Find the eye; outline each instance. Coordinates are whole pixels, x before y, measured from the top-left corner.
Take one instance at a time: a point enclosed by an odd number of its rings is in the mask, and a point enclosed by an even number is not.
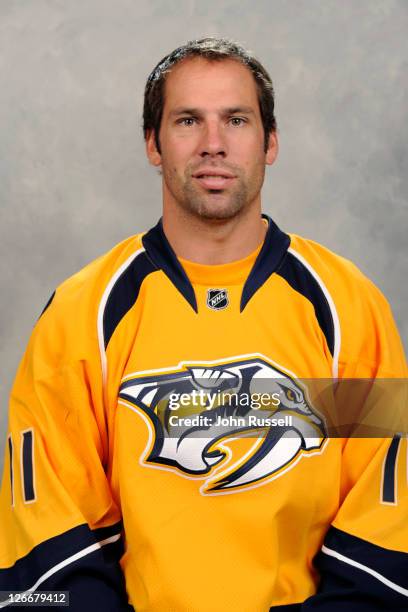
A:
[[[285,392],[287,399],[289,399],[291,401],[295,401],[296,399],[294,392],[290,389],[286,389]]]
[[[230,120],[231,124],[235,127],[239,127],[245,123],[246,123],[246,120],[244,118],[240,117],[232,117]]]
[[[197,120],[193,117],[185,117],[180,119],[176,122],[180,125],[183,125],[189,127],[193,125],[196,121]]]

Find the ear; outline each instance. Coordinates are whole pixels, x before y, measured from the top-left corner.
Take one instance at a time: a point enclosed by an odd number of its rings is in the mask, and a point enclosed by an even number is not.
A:
[[[275,161],[277,157],[279,149],[278,137],[276,131],[271,131],[269,137],[268,148],[266,152],[266,156],[265,163],[268,165],[272,165]]]
[[[149,161],[151,165],[157,166],[161,166],[161,155],[157,149],[154,130],[149,130],[146,140],[146,153]]]

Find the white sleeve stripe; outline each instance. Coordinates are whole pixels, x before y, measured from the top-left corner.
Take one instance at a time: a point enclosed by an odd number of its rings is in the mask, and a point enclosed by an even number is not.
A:
[[[121,532],[87,547],[64,560],[53,567],[41,576],[34,585],[25,591],[24,594],[28,594],[35,591],[43,582],[60,570],[81,558],[101,548],[106,545],[118,541],[121,537]],[[11,603],[10,601],[0,602],[0,608],[5,607]]]
[[[291,247],[287,250],[296,257],[307,269],[316,280],[325,296],[329,305],[333,321],[334,329],[334,346],[333,357],[332,374],[335,379],[338,377],[338,363],[340,351],[341,339],[341,332],[338,314],[332,297],[323,281],[314,269],[305,258]]]
[[[345,563],[363,571],[371,575],[378,580],[390,588],[399,593],[407,597],[408,597],[408,590],[393,582],[388,579],[378,572],[362,564],[339,553],[323,545],[321,550],[326,554],[335,558]]]

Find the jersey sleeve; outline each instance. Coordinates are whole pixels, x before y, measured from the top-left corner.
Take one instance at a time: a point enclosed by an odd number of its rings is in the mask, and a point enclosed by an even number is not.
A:
[[[343,612],[352,610],[358,612],[373,612],[408,609],[408,453],[406,432],[407,390],[407,367],[400,339],[387,302],[380,292],[368,282],[369,292],[353,312],[348,313],[352,334],[345,330],[346,344],[341,367],[344,376],[364,379],[373,390],[365,396],[368,404],[373,393],[377,396],[372,409],[378,413],[371,422],[379,424],[387,416],[387,423],[394,423],[386,412],[392,409],[397,413],[395,430],[390,429],[388,437],[374,438],[375,428],[365,429],[366,437],[353,436],[344,441],[342,457],[342,481],[339,507],[314,562],[320,576],[320,585],[317,593],[304,602],[301,609],[305,611]],[[393,390],[398,390],[398,397],[389,402]],[[354,340],[356,349],[353,356],[352,345]]]
[[[394,609],[399,610],[408,610],[408,519],[407,470],[407,440],[397,435],[392,439],[348,439],[343,455],[343,479],[346,492],[342,503],[327,533],[321,549],[313,562],[321,577],[318,592],[303,604],[302,610],[309,611],[342,612],[348,610],[359,612],[376,612]]]
[[[69,315],[54,305],[55,299],[37,323],[18,371],[11,395],[3,477],[0,495],[0,591],[69,591],[70,610],[134,610],[128,605],[123,575],[119,562],[123,552],[121,513],[113,497],[107,474],[109,448],[107,419],[103,407],[103,394],[99,360],[88,358],[88,344],[93,342],[94,333],[79,316],[73,323],[73,330],[68,330],[64,319]],[[2,597],[0,608],[7,607],[7,598]]]

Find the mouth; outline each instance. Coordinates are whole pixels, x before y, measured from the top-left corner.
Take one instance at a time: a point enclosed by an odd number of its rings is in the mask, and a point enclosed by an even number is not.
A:
[[[194,174],[193,175],[193,179],[199,183],[204,189],[211,190],[222,190],[230,186],[236,177],[232,174],[226,171],[213,171],[210,170],[206,171],[200,171]]]

